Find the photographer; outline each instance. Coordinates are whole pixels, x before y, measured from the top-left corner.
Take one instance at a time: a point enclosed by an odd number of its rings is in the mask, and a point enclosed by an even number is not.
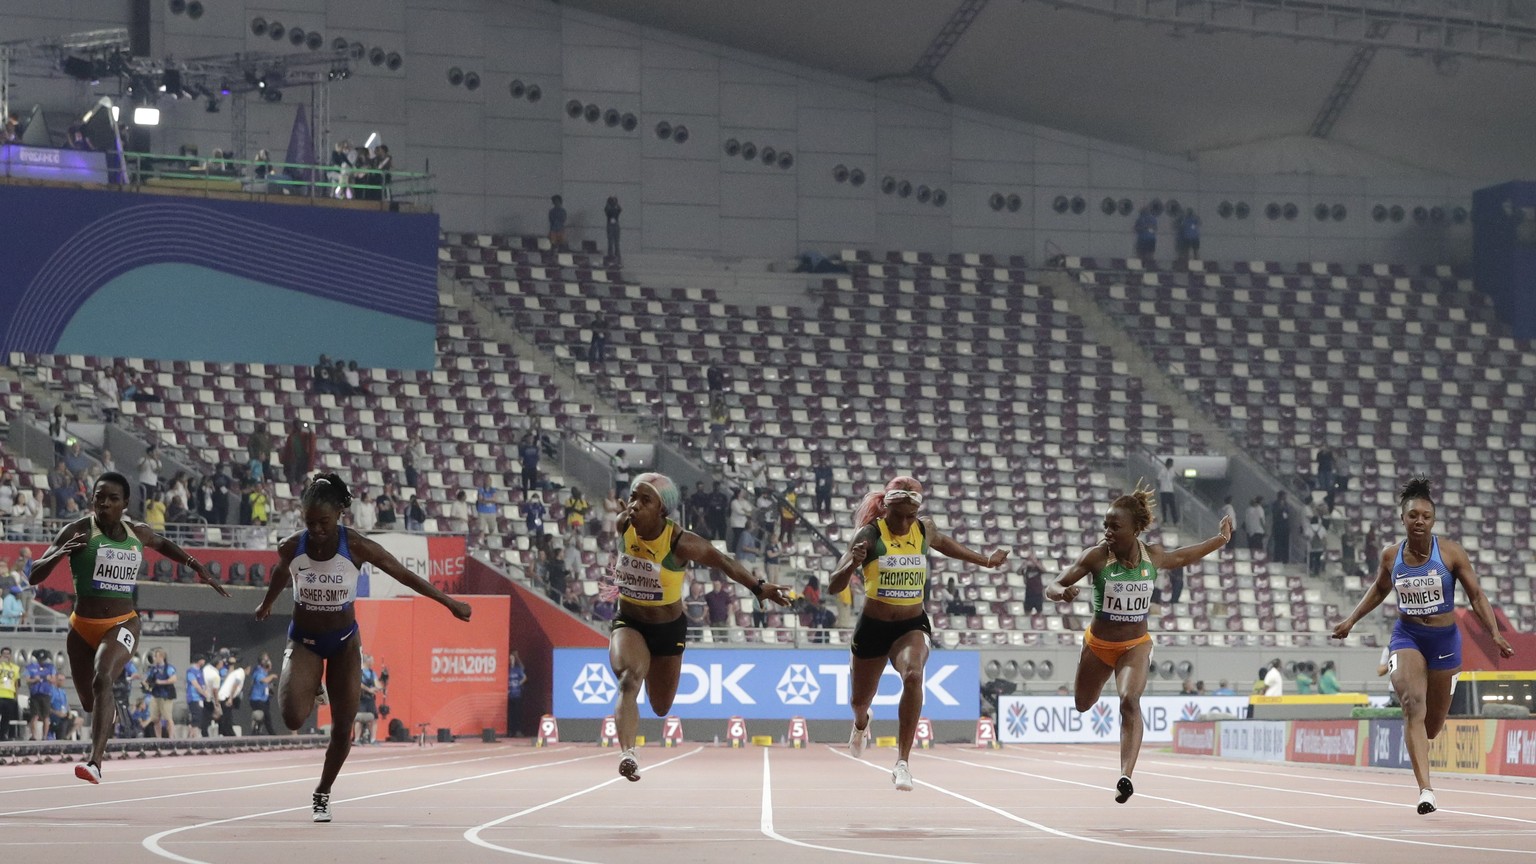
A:
[[[113,701],[116,708],[116,729],[118,737],[127,738],[138,737],[141,728],[140,724],[133,722],[130,701],[135,688],[134,683],[143,680],[138,671],[142,658],[130,657],[125,663],[122,671],[112,686]]]
[[[251,734],[275,735],[271,718],[271,688],[278,678],[273,671],[273,663],[268,653],[263,652],[258,663],[249,669],[248,676],[252,682],[250,694],[251,718]]]
[[[169,739],[174,737],[174,710],[177,697],[177,669],[168,661],[165,649],[157,647],[150,652],[150,664],[142,682],[150,696],[149,722],[147,727],[152,737],[158,733],[158,737]]]

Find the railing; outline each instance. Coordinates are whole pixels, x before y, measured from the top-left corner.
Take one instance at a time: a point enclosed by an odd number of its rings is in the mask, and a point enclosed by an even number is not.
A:
[[[159,533],[181,545],[196,548],[218,548],[256,550],[275,550],[280,541],[298,529],[284,524],[266,525],[209,524],[199,518],[193,521],[168,522]],[[88,514],[83,512],[71,518],[45,518],[36,523],[24,524],[9,519],[5,523],[4,540],[17,543],[37,543],[46,548],[64,527]],[[387,531],[377,530],[366,533],[407,533],[428,536],[449,534],[453,532],[408,531],[402,522]]]
[[[226,193],[323,200],[347,200],[360,203],[377,202],[381,209],[398,209],[403,202],[414,209],[431,210],[435,191],[430,186],[431,174],[390,169],[382,173],[369,168],[343,170],[338,166],[256,160],[130,152],[124,153],[125,171],[116,174],[124,185],[134,189],[171,189],[189,192]]]

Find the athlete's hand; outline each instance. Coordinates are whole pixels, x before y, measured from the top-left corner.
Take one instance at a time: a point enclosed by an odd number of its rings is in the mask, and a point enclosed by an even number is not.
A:
[[[226,589],[219,583],[210,577],[204,569],[201,562],[196,562],[193,568],[201,580],[212,587],[217,593],[226,598],[230,596]]]
[[[256,621],[263,621],[267,619],[271,612],[271,605],[266,602],[262,602],[255,611],[254,617]]]
[[[1077,585],[1067,586],[1063,588],[1058,587],[1054,582],[1046,588],[1046,597],[1053,602],[1073,602],[1080,593],[1080,589]]]
[[[1219,527],[1218,532],[1222,540],[1223,545],[1230,541],[1234,531],[1234,524],[1231,516],[1224,516],[1221,521]]]
[[[1006,561],[1010,552],[1006,549],[995,549],[988,557],[984,566],[994,569],[1001,567]]]
[[[1501,657],[1506,658],[1512,657],[1515,652],[1513,648],[1503,636],[1497,634],[1493,636],[1493,640],[1499,651]]]
[[[1332,633],[1331,638],[1342,640],[1348,637],[1353,627],[1353,623],[1346,619],[1335,626]]]
[[[779,585],[774,583],[762,582],[758,596],[760,600],[770,601],[780,606],[788,606],[790,602],[790,589],[786,586]]]
[[[468,603],[451,598],[448,607],[454,616],[460,620],[467,622],[471,620],[472,608]]]
[[[853,543],[850,547],[849,551],[849,555],[855,567],[861,567],[867,557],[870,545],[867,538],[861,538]]]

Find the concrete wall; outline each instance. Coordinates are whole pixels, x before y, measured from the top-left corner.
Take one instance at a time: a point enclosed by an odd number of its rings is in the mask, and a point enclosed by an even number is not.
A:
[[[352,78],[331,87],[329,116],[318,119],[332,139],[360,140],[375,130],[390,144],[398,169],[434,172],[438,205],[448,230],[543,233],[549,194],[564,193],[574,239],[601,239],[603,201],[614,194],[624,206],[625,250],[788,257],[804,249],[910,249],[1024,254],[1038,261],[1048,248],[1095,256],[1130,254],[1130,217],[1101,213],[1102,199],[1176,200],[1203,213],[1206,257],[1230,259],[1377,261],[1457,261],[1468,255],[1470,227],[1373,221],[1369,212],[1375,204],[1450,208],[1470,201],[1470,184],[1461,180],[1406,176],[1351,177],[1216,173],[1183,156],[1155,154],[950,105],[925,92],[857,81],[536,0],[253,0],[210,4],[201,20],[171,15],[165,3],[152,3],[155,54],[188,57],[293,48],[250,33],[255,15],[373,46],[402,53],[405,65],[395,72],[360,61]],[[7,40],[125,24],[124,0],[10,0]],[[231,105],[211,115],[199,101],[165,104],[154,148],[174,152],[181,143],[197,144],[203,154],[233,144]],[[290,89],[281,103],[248,100],[249,146],[283,152],[303,89]],[[92,99],[89,84],[29,78],[16,81],[14,101],[79,111]],[[568,99],[638,116],[634,132],[565,115]],[[724,153],[730,139],[794,154],[788,170]],[[943,207],[879,191],[886,176],[948,193]],[[541,87],[541,102],[513,99],[507,86],[514,79]],[[1253,214],[1245,220],[1221,219],[1216,208],[1222,202],[1247,202]],[[1317,203],[1345,205],[1345,221],[1316,221],[1311,212]],[[479,74],[478,91],[448,84],[448,68]],[[659,139],[653,130],[661,122],[689,129],[687,143]],[[1268,203],[1298,205],[1295,221],[1265,219]],[[860,188],[833,178],[835,165],[864,171]],[[1056,196],[1085,199],[1082,215],[1052,209]],[[1018,195],[1018,210],[990,208],[990,197]],[[1166,227],[1161,254],[1171,254]]]

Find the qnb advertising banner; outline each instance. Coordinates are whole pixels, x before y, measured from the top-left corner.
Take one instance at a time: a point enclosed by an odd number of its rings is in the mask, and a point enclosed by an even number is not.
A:
[[[460,589],[465,570],[466,545],[464,537],[456,535],[432,536],[414,533],[384,533],[369,535],[412,572],[448,593],[454,593]],[[389,597],[416,596],[413,591],[389,575],[370,565],[364,565],[361,569],[358,588],[360,597],[384,598]]]
[[[679,687],[670,713],[684,719],[708,719],[739,715],[749,719],[787,719],[796,715],[811,720],[833,719],[846,720],[849,716],[849,664],[846,652],[823,650],[744,650],[702,649],[684,655]],[[555,649],[554,658],[553,714],[562,718],[601,718],[612,713],[618,690],[606,649]],[[925,670],[924,715],[934,720],[975,720],[979,713],[979,657],[975,652],[945,651],[932,653]],[[875,706],[896,706],[901,692],[900,678],[887,667],[874,700]],[[646,693],[641,691],[641,711],[646,714]]]
[[[505,729],[507,644],[510,616],[510,597],[477,595],[458,597],[474,607],[471,622],[461,622],[436,601],[421,597],[358,600],[356,608],[364,652],[372,655],[375,672],[391,672],[384,701],[390,706],[391,717],[398,717],[414,732],[416,723],[428,723],[430,728],[449,728],[456,734],[478,735],[484,727]]]
[[[1078,712],[1071,696],[1004,696],[999,699],[999,740],[1005,743],[1103,743],[1119,741],[1120,723],[1118,698],[1101,698],[1086,712]],[[1248,704],[1248,698],[1236,696],[1143,696],[1140,704],[1144,725],[1144,742],[1172,742],[1174,722],[1196,720],[1204,713],[1218,711],[1240,716]]]

